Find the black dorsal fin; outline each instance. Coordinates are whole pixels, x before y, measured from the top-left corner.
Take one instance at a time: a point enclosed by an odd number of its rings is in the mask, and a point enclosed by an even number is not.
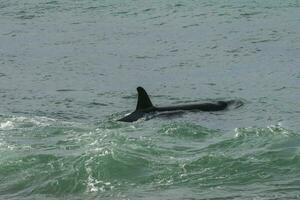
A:
[[[153,107],[153,106],[149,97],[145,90],[141,87],[139,87],[137,88],[138,96],[138,100],[136,110],[141,110]]]

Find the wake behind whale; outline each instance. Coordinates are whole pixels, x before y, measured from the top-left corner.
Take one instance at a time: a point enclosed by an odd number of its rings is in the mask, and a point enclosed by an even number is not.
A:
[[[226,109],[231,105],[235,105],[236,108],[242,106],[243,102],[238,100],[220,101],[213,102],[209,103],[194,104],[190,104],[171,106],[162,107],[154,106],[145,90],[141,87],[137,88],[138,95],[138,99],[137,103],[136,110],[130,114],[118,120],[119,121],[128,122],[132,122],[136,121],[141,118],[142,118],[147,114],[152,114],[159,112],[159,113],[163,112],[165,116],[169,114],[174,116],[174,112],[179,111],[197,111],[210,112],[221,111]]]

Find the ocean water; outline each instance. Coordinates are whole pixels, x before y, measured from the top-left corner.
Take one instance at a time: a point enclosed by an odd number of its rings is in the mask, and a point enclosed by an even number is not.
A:
[[[177,199],[300,199],[300,0],[273,1],[211,0],[187,1],[91,0],[73,1],[1,0],[0,5],[0,199],[11,200],[24,199],[28,200],[81,199],[141,199],[146,200]],[[235,99],[243,101],[244,105],[236,109],[232,108],[221,112],[188,112],[169,117],[157,117],[150,120],[142,119],[131,124],[115,121],[135,109],[136,97],[136,86],[144,86],[155,105],[165,105]]]

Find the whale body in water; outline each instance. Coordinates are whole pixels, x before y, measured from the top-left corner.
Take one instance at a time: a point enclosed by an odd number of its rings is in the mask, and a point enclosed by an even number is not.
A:
[[[218,101],[210,103],[193,104],[179,105],[170,106],[162,107],[154,106],[145,90],[141,87],[138,87],[137,90],[138,94],[138,98],[137,105],[135,111],[124,117],[118,120],[118,121],[127,122],[132,122],[136,121],[141,118],[145,117],[147,114],[161,112],[167,113],[169,111],[170,114],[174,114],[174,111],[202,111],[206,112],[221,111],[226,109],[229,105],[236,104],[236,107],[239,107],[244,104],[240,101],[233,100],[225,101]]]

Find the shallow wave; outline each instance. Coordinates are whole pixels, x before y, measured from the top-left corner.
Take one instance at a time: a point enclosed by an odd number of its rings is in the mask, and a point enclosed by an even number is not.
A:
[[[157,127],[146,123],[126,124],[108,120],[93,124],[84,124],[68,122],[62,122],[50,119],[5,117],[1,119],[1,123],[12,122],[15,128],[10,129],[1,129],[0,133],[2,145],[0,149],[1,154],[0,165],[0,179],[4,181],[0,186],[0,194],[12,199],[17,197],[45,195],[55,197],[78,194],[79,198],[105,198],[109,199],[128,198],[132,195],[132,191],[141,192],[152,194],[152,190],[158,190],[157,195],[170,191],[176,192],[176,188],[188,187],[193,191],[188,196],[192,197],[200,195],[204,198],[217,197],[207,193],[207,189],[222,194],[228,193],[228,197],[237,198],[241,196],[240,191],[243,185],[243,196],[253,197],[253,190],[257,190],[266,196],[276,193],[280,194],[285,189],[293,193],[299,190],[298,184],[300,176],[300,153],[298,145],[300,141],[300,136],[278,125],[261,128],[239,128],[229,134],[188,123],[169,123],[161,124]],[[31,126],[23,126],[28,122]],[[15,145],[9,149],[8,145]]]
[[[162,126],[162,128],[158,131],[163,135],[167,135],[171,137],[188,138],[195,139],[199,138],[199,139],[208,137],[218,133],[217,131],[206,128],[198,125],[187,123],[169,123],[171,124],[166,124]]]
[[[121,188],[126,186],[128,182],[134,183],[133,179],[143,176],[147,170],[146,166],[149,162],[133,149],[138,148],[142,149],[146,144],[125,136],[122,132],[126,132],[126,128],[121,131],[117,128],[112,128],[113,121],[108,123],[103,127],[111,127],[107,128],[96,127],[94,124],[88,125],[66,122],[58,122],[55,120],[46,120],[47,124],[42,124],[40,119],[36,124],[34,118],[10,118],[2,119],[3,123],[9,121],[13,123],[13,129],[1,129],[1,141],[8,146],[1,145],[1,155],[6,152],[7,156],[2,156],[0,160],[0,178],[6,183],[1,185],[0,194],[5,195],[13,194],[24,195],[49,194],[58,196],[67,194],[78,193],[102,192],[110,191],[116,187]],[[8,148],[9,144],[13,144],[15,148]],[[134,129],[127,126],[127,129]]]

